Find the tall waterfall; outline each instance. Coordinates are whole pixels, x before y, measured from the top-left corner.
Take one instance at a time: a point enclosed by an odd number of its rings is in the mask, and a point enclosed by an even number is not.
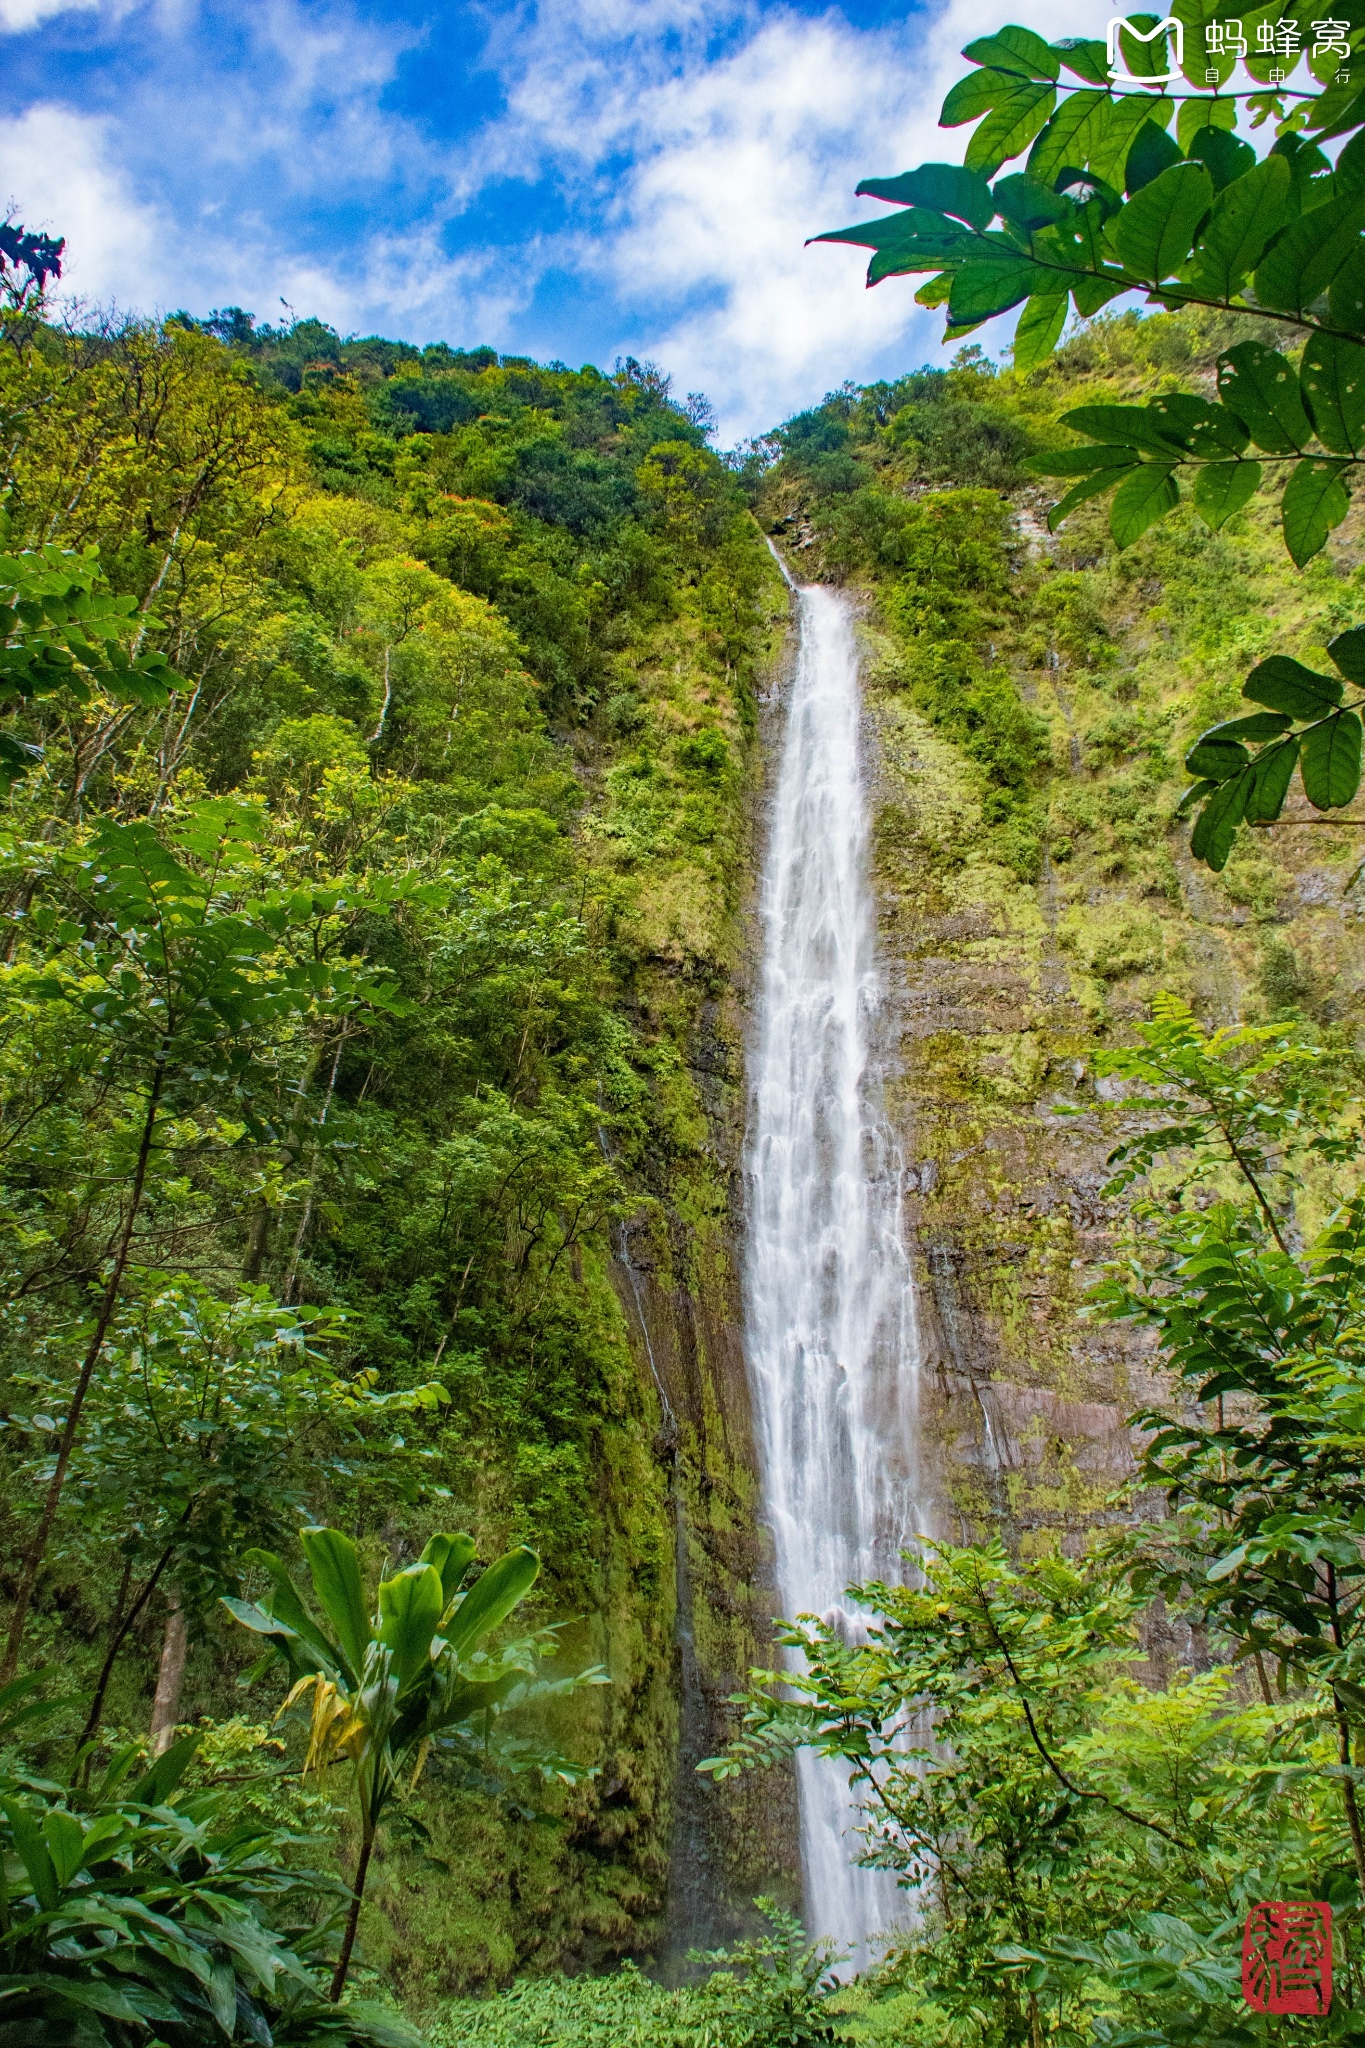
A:
[[[762,891],[763,971],[748,1162],[750,1201],[746,1286],[747,1353],[756,1406],[766,1515],[773,1532],[781,1612],[824,1614],[852,1634],[861,1624],[844,1591],[851,1581],[901,1575],[899,1551],[919,1529],[916,1441],[917,1341],[912,1282],[902,1234],[899,1154],[879,1108],[875,1051],[880,995],[868,861],[867,799],[860,770],[858,665],[849,603],[830,588],[800,588],[800,645],[781,747]],[[890,1876],[855,1865],[860,1843],[844,1768],[803,1752],[798,1769],[807,1927],[867,1956],[870,1938],[904,1918],[904,1901]]]

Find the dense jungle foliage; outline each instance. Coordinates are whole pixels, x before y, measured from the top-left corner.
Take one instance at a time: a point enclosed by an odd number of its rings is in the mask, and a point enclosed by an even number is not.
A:
[[[1,356],[10,584],[3,1071],[4,1586],[15,1613],[0,1801],[10,1844],[3,1994],[33,2041],[402,2040],[401,2003],[437,2044],[897,2042],[952,2048],[1269,2039],[1234,1998],[1238,1913],[1254,1897],[1328,1897],[1338,1908],[1338,2039],[1361,2009],[1359,1762],[1358,976],[1340,939],[1285,922],[1300,879],[1358,859],[1345,826],[1239,828],[1222,873],[1190,882],[1180,757],[1269,653],[1306,656],[1365,621],[1357,516],[1299,573],[1255,502],[1214,533],[1183,508],[1119,554],[1093,505],[1048,536],[1027,459],[1064,443],[1066,409],[1204,387],[1243,314],[1101,315],[1028,372],[964,351],[951,368],[837,393],[727,464],[709,449],[705,408],[633,362],[611,375],[215,316],[71,335],[16,305]],[[771,1900],[768,1933],[699,1959],[699,1983],[664,1990],[637,1972],[561,1977],[658,1944],[673,1810],[676,1451],[609,1269],[630,1273],[632,1219],[658,1215],[680,1248],[729,1226],[697,1040],[739,957],[760,686],[786,612],[765,529],[796,568],[867,592],[868,700],[940,743],[972,801],[932,812],[931,859],[947,896],[970,869],[1043,910],[1100,1052],[1115,1143],[1158,1125],[1112,1184],[1132,1242],[1094,1306],[1151,1327],[1177,1378],[1137,1492],[1110,1507],[1099,1547],[968,1543],[926,1553],[922,1586],[869,1589],[877,1633],[854,1651],[815,1631],[804,1714],[758,1687],[716,1778],[812,1739],[875,1768],[871,1850],[927,1894],[915,1937],[852,1989]],[[1242,977],[1223,1007],[1250,1028],[1212,1043],[1181,1001],[1202,998],[1200,917],[1229,930]],[[325,1996],[358,1859],[373,1854],[347,2001]],[[81,1927],[99,1924],[115,1960],[81,1978]],[[398,1686],[387,1725],[359,1681],[382,1665]],[[517,1638],[476,1637],[478,1587]],[[1177,1621],[1155,1647],[1144,1619],[1157,1592]]]
[[[255,1762],[276,1765],[277,1680],[250,1674],[251,1644],[218,1603],[268,1586],[247,1551],[297,1557],[300,1524],[336,1524],[370,1570],[409,1565],[442,1528],[467,1527],[476,1566],[529,1541],[545,1562],[530,1608],[550,1686],[604,1664],[612,1683],[527,1717],[500,1760],[432,1745],[420,1788],[379,1843],[361,1952],[407,1998],[486,1981],[542,1950],[550,1961],[633,1945],[662,1900],[677,1712],[669,1683],[675,1577],[666,1462],[608,1269],[620,1217],[662,1194],[703,1221],[721,1205],[687,1054],[689,1031],[725,967],[744,872],[743,807],[756,679],[782,589],[734,481],[660,376],[631,362],[611,376],[457,351],[342,342],[309,324],[260,340],[241,319],[64,332],[14,290],[0,366],[6,446],[12,790],[4,830],[4,1573],[15,1604],[8,1670],[59,1667],[62,1738],[108,1745],[211,1718],[229,1789]],[[346,1805],[309,1793],[302,1819],[352,1865]],[[262,1809],[290,1827],[301,1820],[287,1783]]]

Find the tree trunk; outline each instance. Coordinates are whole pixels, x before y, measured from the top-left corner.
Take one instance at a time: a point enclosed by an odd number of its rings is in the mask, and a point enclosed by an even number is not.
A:
[[[1365,1832],[1362,1828],[1354,1781],[1348,1777],[1341,1780],[1343,1798],[1356,1868],[1357,1880],[1362,1902],[1365,1903]],[[1335,1710],[1338,1727],[1340,1763],[1348,1770],[1353,1766],[1351,1731],[1349,1720],[1339,1698],[1334,1695]]]
[[[156,1692],[153,1704],[150,1731],[153,1755],[160,1756],[171,1746],[180,1713],[188,1649],[188,1639],[186,1621],[178,1593],[172,1592],[165,1626]]]
[[[374,1843],[374,1828],[370,1827],[363,1837],[354,1883],[352,1897],[346,1920],[341,1950],[330,1987],[331,2002],[339,2002],[345,1987],[352,1953],[355,1941],[370,1859]]]
[[[164,1060],[158,1056],[150,1086],[126,1218],[112,1268],[102,1296],[94,1330],[70,1402],[53,1474],[49,1484],[35,1537],[26,1558],[13,1605],[3,1660],[0,1664],[0,1686],[9,1682],[15,1675],[29,1608],[58,1508],[85,1398],[119,1299],[141,1205],[165,1076]]]
[[[155,1589],[173,1553],[173,1546],[168,1546],[136,1599],[125,1614],[122,1610],[130,1575],[126,1570],[124,1582],[115,1616],[115,1630],[93,1694],[86,1722],[77,1743],[78,1751],[97,1734],[108,1687],[117,1657],[125,1640]]]

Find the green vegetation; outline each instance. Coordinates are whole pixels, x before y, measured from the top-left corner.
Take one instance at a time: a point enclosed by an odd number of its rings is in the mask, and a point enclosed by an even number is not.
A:
[[[1234,339],[1217,357],[1215,396],[1172,390],[1145,406],[1094,404],[1067,409],[1058,423],[1085,440],[1032,455],[1031,468],[1074,481],[1048,515],[1053,531],[1080,505],[1112,490],[1112,539],[1127,548],[1181,502],[1180,474],[1193,478],[1193,505],[1216,533],[1257,494],[1267,469],[1279,493],[1283,540],[1297,567],[1312,561],[1345,518],[1365,436],[1364,95],[1350,84],[1349,59],[1365,32],[1352,18],[1312,24],[1313,44],[1243,59],[1262,91],[1224,92],[1238,61],[1220,22],[1188,8],[1146,42],[1120,32],[1115,75],[1105,45],[1072,37],[1052,45],[1017,25],[970,43],[962,53],[979,68],[951,88],[940,125],[976,123],[961,167],[937,163],[857,188],[904,211],[817,238],[872,247],[868,285],[905,273],[938,272],[916,295],[923,305],[947,304],[949,339],[1023,303],[1012,348],[1017,369],[1032,369],[1053,354],[1072,306],[1084,317],[1134,289],[1154,304],[1256,314],[1263,338]],[[1308,802],[1325,811],[1350,803],[1360,787],[1361,718],[1334,678],[1259,667],[1243,694],[1269,709],[1213,728],[1191,752],[1187,807],[1202,803],[1191,850],[1216,870],[1225,866],[1238,824],[1279,819],[1297,763]],[[1277,135],[1264,158],[1235,134],[1239,100]],[[1338,666],[1354,682],[1360,662],[1343,640]],[[1310,138],[1352,138],[1333,160]],[[1158,82],[1181,77],[1196,91],[1168,96]],[[1027,149],[1026,170],[987,182]],[[1115,89],[1124,68],[1152,85]],[[1289,86],[1304,61],[1307,89]],[[1245,741],[1269,742],[1252,758]]]
[[[1365,1906],[1365,1846],[1356,1794],[1365,1710],[1360,1638],[1362,1421],[1357,1340],[1362,1287],[1359,1080],[1314,1047],[1264,1026],[1206,1034],[1181,1004],[1165,1002],[1135,1048],[1101,1056],[1149,1128],[1112,1154],[1120,1185],[1143,1187],[1126,1264],[1114,1266],[1093,1297],[1104,1314],[1154,1323],[1170,1374],[1171,1403],[1148,1413],[1137,1483],[1165,1490],[1170,1519],[1131,1523],[1072,1560],[1055,1548],[1013,1564],[1000,1545],[927,1544],[917,1580],[860,1589],[878,1621],[861,1644],[810,1616],[786,1631],[809,1668],[785,1684],[759,1672],[740,1739],[708,1768],[721,1775],[782,1760],[802,1744],[849,1761],[865,1796],[867,1853],[924,1899],[923,1927],[885,1972],[926,2004],[896,2039],[1004,2044],[1083,2040],[1204,2044],[1282,2038],[1282,2020],[1252,2017],[1241,2004],[1241,1929],[1249,1907],[1265,1899],[1326,1899],[1337,1907],[1339,1991],[1327,2037],[1358,2041],[1365,2033],[1358,1945]],[[1139,1679],[1141,1611],[1154,1588],[1201,1631],[1207,1654]],[[1297,1256],[1285,1242],[1296,1184],[1325,1167],[1342,1199],[1327,1229]]]
[[[473,1741],[464,1709],[429,1750],[375,1738],[385,1789],[353,1824],[329,1798],[310,1811],[314,1864],[350,1872],[374,1833],[355,1967],[419,2009],[532,1962],[610,1958],[657,1928],[667,1864],[678,1709],[670,1691],[678,1486],[611,1272],[625,1233],[662,1245],[683,1293],[716,1267],[728,1201],[693,1046],[730,984],[743,888],[756,677],[786,610],[780,581],[732,476],[651,368],[572,371],[474,352],[344,342],[312,322],[275,335],[236,315],[69,335],[42,319],[61,250],[17,231],[4,245],[0,410],[5,420],[4,818],[0,833],[0,1360],[10,1672],[61,1661],[61,1701],[25,1767],[57,1787],[137,1743],[159,1752],[186,1723],[219,1728],[273,1714],[280,1697],[219,1600],[272,1604],[306,1523],[344,1527],[364,1587],[403,1587],[458,1512],[473,1600],[531,1540],[544,1563],[518,1644],[470,1644],[459,1682],[520,1686],[516,1788]],[[288,1772],[305,1763],[308,1701],[280,1721]],[[216,1794],[261,1764],[227,1755],[194,1793]],[[336,1934],[317,1933],[307,1968],[336,1967]],[[537,1691],[527,1675],[528,1642],[556,1661]],[[571,1675],[600,1665],[609,1683],[578,1691]],[[758,1640],[736,1621],[736,1670]]]
[[[1325,1896],[1339,1907],[1339,2039],[1359,2031],[1362,1759],[1356,887],[1346,789],[1365,594],[1359,520],[1348,512],[1300,572],[1265,499],[1175,507],[1118,546],[1096,501],[1052,531],[1038,482],[1083,413],[1127,425],[1196,385],[1216,413],[1219,366],[1276,331],[1235,306],[1095,317],[1055,348],[837,391],[731,465],[649,367],[600,372],[256,324],[240,310],[74,337],[43,324],[42,291],[59,249],[0,240],[7,444],[0,854],[0,1322],[9,1658],[18,1713],[2,1787],[9,2014],[32,2037],[196,2047],[223,2036],[384,2041],[417,2020],[434,2044],[649,2042],[756,2048],[842,2038],[939,2048],[1258,2041],[1234,1994],[1237,1916],[1255,1898]],[[962,1272],[971,1338],[1022,1364],[1037,1470],[943,1472],[962,1542],[928,1547],[914,1585],[867,1589],[879,1621],[866,1644],[797,1624],[813,1665],[796,1701],[759,1686],[713,1781],[736,1826],[714,1870],[731,1903],[784,1880],[772,1799],[737,1768],[814,1741],[867,1771],[872,1850],[922,1896],[921,1926],[880,1973],[844,1989],[782,1908],[667,1990],[622,1957],[659,1958],[680,1736],[675,1637],[680,1558],[691,1574],[688,1641],[713,1694],[766,1655],[753,1475],[723,1359],[733,1319],[741,962],[760,683],[786,615],[764,528],[800,573],[862,592],[882,934],[919,1034],[893,1085],[931,1275]],[[1065,1465],[1069,1398],[1144,1409],[1139,1492]],[[1168,1373],[1129,1401],[1119,1369],[1075,1366],[1140,1326]],[[1192,860],[1178,821],[1184,756],[1207,787]],[[1071,1313],[1115,1227],[1129,1240],[1077,1331]],[[114,1961],[64,1918],[91,1906]],[[1288,762],[1276,806],[1238,799]]]
[[[310,1528],[299,1536],[316,1597],[335,1633],[328,1638],[304,1603],[279,1557],[265,1551],[248,1552],[244,1562],[262,1567],[272,1582],[260,1605],[224,1598],[235,1619],[267,1640],[294,1680],[285,1708],[308,1699],[311,1725],[304,1774],[350,1766],[360,1826],[358,1861],[330,1996],[338,2001],[347,1981],[371,1859],[380,1827],[406,1791],[415,1790],[432,1747],[459,1752],[467,1769],[488,1779],[535,1767],[573,1782],[576,1774],[558,1758],[524,1754],[501,1737],[499,1716],[600,1677],[596,1671],[549,1686],[532,1681],[543,1657],[558,1647],[551,1631],[488,1650],[487,1640],[526,1598],[539,1575],[540,1559],[524,1544],[488,1566],[470,1588],[463,1585],[478,1548],[470,1536],[446,1532],[430,1538],[418,1562],[378,1581],[376,1614],[370,1613],[355,1544],[339,1530]]]
[[[667,1991],[630,1966],[604,1979],[525,1981],[499,1999],[453,2005],[431,2036],[432,2048],[611,2048],[811,2048],[848,2037],[840,2019],[847,2002],[830,1970],[832,1958],[826,1946],[808,1943],[797,1920],[766,1898],[755,1902],[768,1923],[768,1932],[728,1950],[694,1954],[691,1961],[708,1974],[697,1985]]]

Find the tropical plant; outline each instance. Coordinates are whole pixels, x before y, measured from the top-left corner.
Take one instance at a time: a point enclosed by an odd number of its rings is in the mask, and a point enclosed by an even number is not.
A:
[[[179,1117],[195,1143],[203,1140],[192,1113],[210,1106],[230,1140],[254,1121],[254,1095],[272,1071],[284,1040],[304,1018],[344,1017],[364,1007],[394,1006],[392,978],[341,951],[360,906],[340,890],[275,888],[256,851],[265,825],[258,807],[230,799],[204,802],[161,824],[100,822],[87,842],[57,853],[49,877],[62,908],[45,898],[15,919],[38,935],[42,950],[8,968],[6,994],[13,1005],[61,1006],[102,1063],[104,1081],[131,1092],[127,1184],[78,1372],[70,1390],[39,1517],[20,1573],[0,1678],[13,1676],[34,1588],[57,1513],[86,1397],[122,1295],[164,1123]],[[11,849],[16,878],[32,879],[32,861]],[[401,882],[380,893],[388,904],[402,894]],[[225,1114],[231,1106],[242,1120],[234,1132]]]
[[[884,1988],[912,1987],[974,2042],[1015,2045],[1116,2039],[1181,2007],[1199,2020],[1181,2039],[1218,2040],[1241,2023],[1237,1964],[1243,1915],[1258,1898],[1330,1898],[1352,1947],[1361,1916],[1350,1839],[1338,1802],[1331,1700],[1320,1692],[1248,1706],[1229,1667],[1176,1675],[1168,1686],[1132,1682],[1142,1597],[1120,1556],[1046,1554],[1013,1564],[996,1543],[921,1546],[916,1584],[850,1589],[873,1612],[863,1639],[850,1645],[831,1624],[808,1616],[780,1633],[801,1661],[743,1695],[744,1727],[725,1754],[703,1766],[717,1776],[783,1762],[804,1745],[849,1767],[870,1863],[893,1870],[919,1904],[919,1928],[883,1973]]]
[[[161,623],[147,613],[139,615],[135,597],[114,595],[102,573],[97,547],[77,552],[49,542],[40,549],[0,553],[0,712],[61,692],[81,704],[96,692],[122,706],[161,707],[168,702],[169,665],[163,652],[142,649],[143,636]],[[0,782],[11,783],[42,758],[42,747],[0,730]],[[9,537],[9,518],[0,506],[0,545]]]
[[[697,2048],[708,2048],[712,2041],[727,2048],[810,2048],[847,2037],[830,2015],[830,2000],[839,1988],[833,1971],[843,1959],[828,1941],[810,1941],[799,1919],[771,1898],[760,1897],[754,1902],[770,1930],[727,1949],[692,1953],[692,1964],[707,1966],[709,1974],[699,1993],[700,2024],[684,2037]]]
[[[332,1486],[355,1479],[377,1454],[395,1498],[410,1491],[420,1450],[410,1450],[392,1426],[399,1417],[438,1412],[450,1398],[439,1381],[381,1394],[373,1368],[344,1378],[326,1353],[345,1336],[346,1316],[339,1308],[281,1307],[264,1287],[246,1288],[227,1302],[189,1275],[143,1277],[115,1318],[87,1404],[67,1483],[83,1541],[116,1542],[125,1562],[124,1585],[110,1622],[110,1643],[89,1703],[84,1736],[96,1734],[116,1659],[157,1589],[173,1589],[174,1612],[191,1632],[224,1591],[240,1591],[240,1555],[251,1544],[279,1543],[305,1513],[322,1469]],[[15,1388],[28,1396],[28,1412],[11,1408],[9,1425],[50,1444],[70,1380],[46,1358],[16,1375]],[[40,1454],[36,1474],[44,1478],[50,1459]]]
[[[370,2048],[421,2048],[398,2015],[325,1999],[322,1973],[330,1956],[345,1887],[298,1864],[299,1838],[284,1829],[237,1816],[228,1790],[183,1785],[202,1736],[189,1734],[144,1771],[142,1745],[125,1743],[92,1786],[82,1786],[83,1752],[65,1784],[12,1765],[0,1778],[0,1845],[4,1874],[0,1928],[0,2038],[31,2048],[140,2048],[150,2037],[176,2048],[206,2048],[225,2039],[305,2048],[305,2044],[370,2044]],[[53,1709],[30,1698],[40,1673],[0,1690],[0,1722],[8,1736],[26,1719]]]
[[[335,1529],[308,1528],[300,1538],[317,1601],[333,1631],[329,1636],[310,1613],[278,1555],[258,1549],[246,1557],[269,1575],[271,1587],[258,1604],[225,1596],[227,1610],[270,1644],[264,1663],[281,1656],[295,1679],[282,1713],[311,1696],[306,1771],[350,1767],[360,1830],[359,1853],[331,1996],[340,1998],[347,1978],[377,1829],[405,1790],[414,1789],[433,1746],[461,1752],[490,1771],[535,1769],[571,1780],[581,1774],[565,1759],[542,1750],[498,1743],[494,1722],[507,1711],[606,1680],[597,1668],[560,1681],[533,1681],[541,1661],[559,1647],[553,1629],[525,1636],[492,1651],[487,1641],[529,1593],[540,1572],[540,1559],[524,1544],[501,1557],[465,1587],[478,1547],[467,1534],[435,1534],[417,1562],[379,1580],[376,1610],[367,1603],[356,1547]]]
[[[1307,22],[1261,6],[1229,22],[1227,9],[1181,8],[1163,24],[1139,15],[1117,38],[1126,78],[1103,43],[1070,37],[1053,44],[1015,25],[970,43],[963,53],[977,68],[949,91],[940,125],[977,122],[962,165],[928,164],[897,177],[866,179],[857,190],[903,210],[815,238],[872,247],[868,284],[915,271],[936,273],[917,295],[920,304],[947,306],[950,338],[1022,304],[1014,341],[1015,366],[1026,370],[1048,357],[1061,335],[1070,304],[1083,316],[1134,290],[1160,306],[1198,305],[1252,316],[1306,345],[1299,369],[1259,339],[1240,340],[1219,358],[1217,401],[1177,392],[1146,406],[1084,406],[1062,417],[1090,443],[1031,458],[1035,470],[1076,480],[1049,517],[1054,527],[1084,500],[1113,489],[1113,538],[1126,547],[1181,500],[1180,476],[1192,478],[1194,507],[1215,530],[1249,501],[1268,468],[1280,497],[1285,543],[1298,565],[1310,560],[1348,511],[1348,484],[1365,449],[1365,141],[1365,93],[1350,84],[1349,62],[1365,31],[1351,20]],[[1239,101],[1277,136],[1264,158],[1235,133]],[[1224,91],[1240,58],[1257,91]],[[1333,164],[1320,145],[1345,135],[1353,137]],[[998,178],[1001,166],[1028,150],[1025,169]],[[1194,92],[1164,90],[1183,78]],[[1264,38],[1246,55],[1246,34]],[[1303,60],[1306,82],[1291,86]]]
[[[708,1973],[702,1980],[671,1990],[649,1980],[631,1963],[607,1977],[524,1979],[494,1998],[458,2002],[431,2023],[432,2048],[542,2048],[552,2040],[558,2048],[813,2048],[815,2044],[850,2038],[836,2017],[840,1987],[829,1973],[836,1960],[827,1942],[810,1942],[796,1917],[766,1897],[753,1902],[770,1931],[729,1948],[689,1954],[689,1964]]]
[[[1268,1700],[1270,1666],[1283,1690],[1288,1680],[1326,1692],[1336,1726],[1338,1756],[1334,1766],[1365,1900],[1365,1831],[1356,1794],[1356,1732],[1365,1722],[1365,1356],[1360,1336],[1365,1298],[1365,1192],[1354,1188],[1306,1248],[1295,1245],[1285,1196],[1298,1172],[1355,1157],[1357,1104],[1315,1051],[1266,1026],[1206,1032],[1182,1003],[1163,997],[1135,1047],[1107,1049],[1097,1060],[1101,1071],[1138,1086],[1124,1107],[1149,1119],[1148,1131],[1111,1153],[1117,1192],[1171,1164],[1164,1199],[1138,1205],[1143,1234],[1094,1292],[1102,1312],[1151,1326],[1183,1402],[1152,1405],[1135,1418],[1144,1432],[1139,1476],[1167,1494],[1172,1519],[1126,1538],[1135,1582],[1212,1626],[1254,1664]],[[1203,1182],[1232,1196],[1200,1209],[1185,1207],[1184,1192]]]
[[[1202,733],[1186,757],[1186,769],[1199,778],[1182,797],[1177,814],[1197,813],[1190,840],[1191,854],[1216,871],[1225,866],[1240,823],[1268,823],[1280,818],[1297,768],[1304,796],[1319,812],[1339,808],[1353,801],[1360,787],[1363,695],[1346,702],[1346,685],[1365,686],[1365,629],[1357,628],[1331,639],[1326,650],[1340,674],[1323,674],[1285,655],[1270,656],[1250,672],[1241,694],[1264,709],[1220,723]]]

